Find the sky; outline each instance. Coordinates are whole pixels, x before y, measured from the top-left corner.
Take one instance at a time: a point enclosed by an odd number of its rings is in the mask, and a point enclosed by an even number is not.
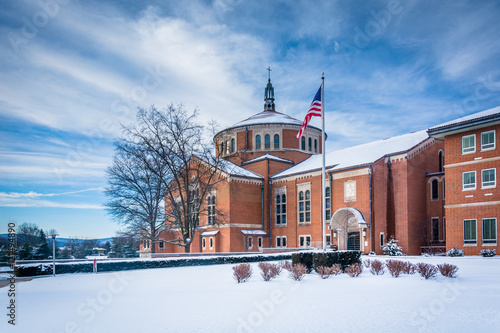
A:
[[[500,105],[500,3],[496,1],[341,0],[337,1],[241,1],[237,0],[193,1],[3,0],[0,12],[0,233],[6,232],[9,221],[34,223],[45,229],[56,229],[61,236],[89,238],[113,236],[122,226],[111,219],[102,206],[106,199],[103,190],[107,184],[105,169],[112,161],[114,140],[121,135],[121,125],[133,124],[138,107],[165,107],[172,103],[181,103],[189,110],[199,109],[199,123],[206,124],[215,119],[222,129],[263,110],[264,91],[270,66],[277,110],[302,120],[321,82],[321,72],[325,73],[325,120],[328,137],[327,150],[334,150],[423,129],[460,117]]]

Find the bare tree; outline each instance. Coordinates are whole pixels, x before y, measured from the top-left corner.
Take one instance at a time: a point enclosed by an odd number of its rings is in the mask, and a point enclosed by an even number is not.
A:
[[[109,185],[105,190],[105,194],[111,199],[105,203],[108,211],[116,221],[126,226],[128,232],[149,240],[151,244],[151,251],[154,252],[155,248],[154,243],[157,235],[164,226],[164,216],[163,203],[165,194],[162,183],[168,169],[156,157],[150,154],[148,147],[134,141],[134,137],[129,131],[125,131],[125,137],[121,138],[115,142],[115,155],[112,165],[106,169]]]
[[[127,144],[137,146],[146,153],[140,156],[144,159],[142,167],[147,167],[149,172],[155,174],[155,180],[161,184],[162,191],[158,191],[165,199],[165,228],[177,232],[179,238],[164,240],[168,243],[183,246],[186,252],[190,252],[190,246],[196,229],[199,225],[201,216],[207,214],[207,209],[203,204],[214,183],[219,180],[219,171],[225,161],[213,154],[214,150],[214,143],[204,141],[205,128],[196,121],[197,111],[188,113],[182,105],[170,105],[167,109],[157,110],[153,105],[148,109],[140,109],[137,116],[138,120],[137,124],[125,128],[125,134],[128,139]],[[216,213],[219,221],[224,217],[219,209]]]
[[[36,225],[37,224],[24,222],[25,223],[20,224],[18,228],[18,239],[19,245],[26,243],[31,246],[36,246],[39,240],[40,234],[40,228]]]

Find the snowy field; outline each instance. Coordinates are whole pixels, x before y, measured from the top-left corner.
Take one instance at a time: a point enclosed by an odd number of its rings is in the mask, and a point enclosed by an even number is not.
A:
[[[500,332],[500,257],[493,258],[471,257],[454,258],[440,257],[404,257],[399,259],[437,264],[445,262],[459,265],[458,278],[451,279],[440,276],[426,280],[417,275],[403,275],[394,279],[387,273],[381,276],[373,276],[366,268],[357,279],[344,274],[323,280],[316,274],[307,275],[302,281],[296,282],[290,279],[286,270],[279,277],[269,282],[262,281],[257,264],[252,264],[254,274],[248,282],[238,285],[232,277],[232,265],[171,268],[95,274],[79,274],[37,278],[16,285],[16,326],[9,325],[5,314],[1,315],[0,332],[243,332]],[[0,305],[5,313],[9,301],[7,287],[0,288]],[[378,256],[382,261],[388,257]]]

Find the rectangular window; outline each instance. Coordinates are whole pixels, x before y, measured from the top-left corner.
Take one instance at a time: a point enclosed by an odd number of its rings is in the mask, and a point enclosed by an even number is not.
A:
[[[477,243],[476,220],[465,220],[463,221],[464,235],[464,244],[477,244]]]
[[[281,237],[276,237],[276,247],[281,247]]]
[[[463,175],[463,190],[475,190],[476,188],[476,172],[474,171],[470,171],[472,172],[464,172]]]
[[[164,242],[165,241],[161,240],[159,242],[159,250],[164,250]]]
[[[325,192],[326,201],[325,206],[325,217],[327,221],[329,221],[331,217],[331,191],[330,187],[326,187]]]
[[[306,190],[305,192],[300,190],[298,199],[299,213],[299,223],[310,223],[311,221],[311,194],[310,190]]]
[[[382,231],[380,234],[380,247],[382,248],[384,245],[384,234]]]
[[[202,248],[205,249],[206,247],[206,239],[204,238],[202,238]]]
[[[213,194],[209,194],[207,197],[207,224],[210,225],[214,225],[216,222],[216,200],[215,191]]]
[[[431,200],[438,200],[439,198],[439,183],[437,179],[433,179],[431,183]]]
[[[286,194],[284,193],[282,194],[277,194],[275,198],[276,206],[276,225],[286,225]]]
[[[262,237],[259,237],[258,240],[258,247],[261,248],[262,248]]]
[[[483,232],[483,244],[496,244],[497,242],[496,222],[496,218],[488,218],[482,220]]]
[[[437,218],[432,218],[432,241],[438,241],[439,239],[439,219]]]
[[[248,248],[252,248],[253,246],[253,239],[252,237],[248,237]]]
[[[495,131],[487,131],[489,132],[485,132],[481,133],[481,150],[485,150],[494,149],[495,147]]]
[[[309,236],[299,236],[299,246],[302,247],[309,247],[311,244],[311,237]]]
[[[331,245],[331,237],[332,236],[328,235],[326,237],[326,244],[327,246]]]
[[[210,249],[213,249],[213,238],[211,237],[210,236],[209,241]]]
[[[474,153],[475,151],[475,135],[470,135],[466,136],[463,136],[462,139],[462,154],[470,153]]]
[[[491,169],[481,170],[481,176],[482,188],[488,188],[495,187],[496,185],[496,169],[495,168]]]

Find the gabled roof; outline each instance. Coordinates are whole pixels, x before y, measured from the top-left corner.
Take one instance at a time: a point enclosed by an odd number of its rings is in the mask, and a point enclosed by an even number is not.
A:
[[[264,179],[262,176],[254,172],[239,166],[227,160],[222,160],[220,165],[219,168],[224,172],[230,175],[230,176],[234,176],[248,178],[260,179]]]
[[[294,164],[294,162],[288,159],[283,158],[270,154],[265,154],[260,156],[249,160],[244,162],[243,165],[244,165],[260,161],[265,160],[271,160],[284,163]]]
[[[433,136],[435,135],[437,136],[444,133],[457,132],[470,129],[475,126],[487,126],[492,122],[496,122],[500,121],[500,106],[479,112],[460,118],[429,128],[428,133]]]
[[[389,138],[339,150],[328,153],[326,151],[326,171],[334,171],[364,166],[374,162],[385,156],[403,153],[408,151],[430,137],[425,130],[420,131]],[[272,178],[277,178],[309,172],[316,170],[320,170],[322,165],[322,155],[315,155],[299,164],[289,168],[273,176]]]

